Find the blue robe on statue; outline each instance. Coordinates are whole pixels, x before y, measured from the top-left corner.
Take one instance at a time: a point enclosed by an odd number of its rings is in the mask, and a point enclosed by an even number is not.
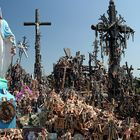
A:
[[[11,48],[14,46],[16,46],[15,37],[10,28],[9,27],[8,23],[3,19],[0,19],[0,78],[5,78],[6,73],[11,63],[12,54],[11,53]]]
[[[12,54],[11,53],[11,48],[14,46],[16,46],[15,37],[13,33],[11,31],[9,27],[7,22],[3,19],[1,17],[0,22],[0,112],[1,112],[0,114],[4,114],[5,116],[4,112],[5,114],[10,108],[9,109],[7,105],[4,111],[2,108],[3,108],[3,102],[11,103],[9,106],[12,104],[14,106],[14,113],[16,110],[16,104],[15,97],[11,94],[8,91],[7,80],[5,80],[5,77],[8,69],[11,63]],[[2,115],[1,115],[0,120],[0,129],[7,128],[15,128],[16,126],[16,118],[15,114],[14,114],[9,121],[5,122],[5,120],[3,121]],[[12,103],[10,101],[12,100]],[[5,101],[2,100],[4,99]]]
[[[13,36],[14,40],[13,41],[13,45],[16,46],[15,37],[10,28],[9,27],[9,26],[6,20],[2,19],[1,22],[1,28],[0,26],[1,30],[1,34],[3,38],[3,39],[7,38],[11,36]]]

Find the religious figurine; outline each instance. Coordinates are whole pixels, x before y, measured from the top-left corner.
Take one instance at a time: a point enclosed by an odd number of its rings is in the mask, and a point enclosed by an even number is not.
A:
[[[15,104],[16,105],[14,96],[9,93],[8,91],[7,80],[5,79],[6,73],[12,61],[13,56],[15,53],[15,48],[16,44],[15,41],[15,37],[11,30],[10,29],[7,22],[3,19],[1,10],[0,12],[0,30],[1,28],[0,37],[0,128],[15,128],[16,126]]]
[[[1,28],[0,37],[0,67],[1,65],[0,70],[0,76],[1,78],[5,78],[5,75],[11,62],[11,58],[14,53],[15,55],[15,48],[16,46],[15,37],[10,28],[6,20],[4,20],[2,16],[2,12],[0,12],[0,30]]]

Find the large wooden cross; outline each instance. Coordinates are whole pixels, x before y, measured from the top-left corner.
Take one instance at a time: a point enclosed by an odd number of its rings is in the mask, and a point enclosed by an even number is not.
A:
[[[34,72],[34,78],[36,78],[39,82],[41,81],[42,73],[41,59],[40,46],[40,32],[39,27],[43,25],[51,25],[51,22],[40,22],[39,19],[39,11],[37,8],[35,11],[35,22],[24,22],[24,26],[35,26],[35,57]]]
[[[110,100],[120,94],[120,90],[119,89],[121,85],[119,84],[119,80],[117,76],[116,77],[113,75],[116,75],[120,68],[120,65],[121,55],[126,47],[126,42],[129,37],[130,34],[134,35],[134,30],[128,26],[124,25],[125,20],[119,14],[119,17],[117,17],[117,13],[115,5],[113,0],[110,0],[109,4],[109,8],[107,12],[108,13],[108,17],[105,16],[105,14],[102,14],[104,15],[100,17],[101,23],[100,21],[97,25],[93,25],[91,26],[92,30],[95,30],[96,34],[96,38],[98,33],[99,33],[101,46],[104,44],[105,44],[106,53],[109,48],[109,67],[108,72],[110,85],[109,92],[108,91]],[[115,89],[117,90],[114,90]]]

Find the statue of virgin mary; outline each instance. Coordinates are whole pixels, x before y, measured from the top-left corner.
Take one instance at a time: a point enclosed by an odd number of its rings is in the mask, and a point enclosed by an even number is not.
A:
[[[15,37],[10,28],[6,20],[4,20],[2,16],[2,12],[0,8],[0,78],[5,78],[6,73],[10,65],[12,60],[11,61],[13,54],[14,56],[16,44],[15,39]]]

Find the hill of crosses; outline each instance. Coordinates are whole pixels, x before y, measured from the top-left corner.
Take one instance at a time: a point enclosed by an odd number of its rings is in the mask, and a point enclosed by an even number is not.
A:
[[[41,22],[39,18],[39,9],[35,10],[35,22],[24,22],[24,26],[35,26],[35,53],[34,74],[27,73],[25,67],[20,65],[24,54],[28,58],[28,42],[26,37],[23,37],[23,40],[18,43],[16,48],[18,53],[17,61],[13,62],[13,58],[15,59],[14,35],[12,33],[9,41],[12,46],[12,56],[8,66],[6,73],[3,78],[3,71],[5,66],[8,62],[4,60],[9,56],[4,52],[0,49],[0,56],[2,61],[0,61],[1,66],[0,75],[2,75],[0,79],[0,139],[7,140],[140,140],[140,79],[133,76],[133,67],[126,62],[122,66],[120,62],[127,47],[127,42],[129,38],[134,36],[134,30],[126,24],[126,22],[122,16],[118,14],[114,1],[110,0],[108,8],[106,13],[100,16],[98,23],[94,24],[91,23],[91,29],[95,34],[93,44],[93,50],[88,54],[88,58],[78,50],[74,56],[71,55],[71,48],[64,48],[64,56],[60,57],[58,61],[54,64],[52,73],[48,75],[43,74],[40,39],[41,39],[40,27],[43,26],[50,26],[52,22]],[[105,66],[106,56],[108,66]],[[3,41],[3,37],[0,37],[0,42]],[[83,63],[87,59],[88,64]],[[0,20],[3,20],[2,15]]]

